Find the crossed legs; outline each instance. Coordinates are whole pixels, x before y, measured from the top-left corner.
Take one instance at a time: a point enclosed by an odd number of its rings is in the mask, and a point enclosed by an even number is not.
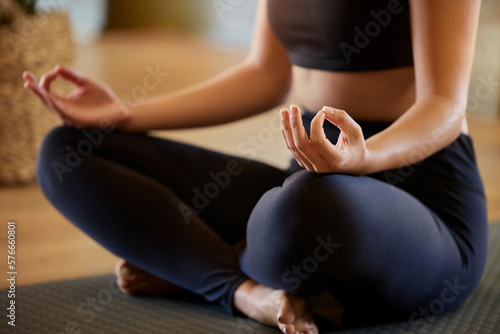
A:
[[[235,308],[252,317],[290,332],[313,333],[317,331],[305,307],[305,299],[324,290],[329,290],[347,306],[362,310],[383,310],[388,314],[406,315],[437,293],[443,280],[458,277],[461,267],[460,252],[443,223],[419,201],[399,189],[371,178],[329,174],[313,174],[302,170],[292,175],[264,164],[167,140],[118,132],[104,134],[96,130],[79,130],[61,126],[50,133],[42,145],[37,167],[38,180],[45,195],[69,220],[110,251],[126,260],[118,266],[118,271],[145,278],[146,284],[120,276],[123,288],[143,292],[148,289],[164,291],[181,287],[220,304],[231,314]]]

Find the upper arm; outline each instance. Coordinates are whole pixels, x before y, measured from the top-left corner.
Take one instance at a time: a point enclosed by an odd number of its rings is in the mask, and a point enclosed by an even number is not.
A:
[[[456,106],[460,106],[460,110],[464,113],[467,98],[477,30],[481,0],[410,0],[410,9],[412,25],[412,35],[416,84],[417,101],[430,96],[439,96],[450,100]]]
[[[255,67],[273,75],[273,77],[287,83],[291,80],[291,64],[289,60],[284,47],[279,42],[272,31],[268,20],[267,9],[267,0],[259,0],[251,47],[246,59],[247,63]]]

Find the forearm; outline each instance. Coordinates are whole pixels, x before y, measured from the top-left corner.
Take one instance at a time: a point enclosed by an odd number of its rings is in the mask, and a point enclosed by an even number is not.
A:
[[[438,1],[428,0],[410,1],[413,52],[417,101],[405,114],[387,129],[372,137],[366,141],[368,172],[376,172],[414,164],[444,148],[459,136],[465,116],[465,107],[467,97],[480,9],[480,1],[470,0],[464,1],[442,0]]]
[[[366,140],[367,157],[366,162],[366,174],[402,167],[416,163],[426,158],[447,146],[459,136],[465,115],[464,104],[455,103],[447,98],[439,96],[430,96],[413,105],[409,110],[388,128]]]
[[[129,117],[119,125],[122,130],[133,132],[137,132],[155,129],[174,129],[215,125],[230,122],[254,115],[272,108],[281,102],[288,94],[291,84],[291,70],[285,68],[269,71],[253,65],[249,62],[245,62],[220,74],[213,78],[191,87],[172,93],[149,99],[137,106],[131,108]]]

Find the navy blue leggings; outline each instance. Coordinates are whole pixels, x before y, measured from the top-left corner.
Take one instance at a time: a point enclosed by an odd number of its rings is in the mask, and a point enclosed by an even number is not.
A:
[[[45,138],[40,151],[37,168],[38,181],[45,195],[58,210],[83,231],[113,253],[157,276],[220,304],[229,312],[233,312],[232,300],[235,289],[247,278],[306,298],[326,290],[331,292],[359,322],[363,319],[390,320],[403,318],[415,323],[420,318],[438,314],[456,307],[474,290],[482,274],[487,250],[487,227],[484,192],[475,161],[471,139],[464,134],[443,150],[415,165],[366,176],[309,173],[294,163],[285,171],[261,163],[159,138],[102,129],[78,130],[64,126],[55,129]],[[360,122],[365,138],[386,128],[388,123]],[[329,139],[335,142],[339,133],[336,127],[326,123],[325,130]],[[308,113],[302,118],[308,130],[312,116]]]

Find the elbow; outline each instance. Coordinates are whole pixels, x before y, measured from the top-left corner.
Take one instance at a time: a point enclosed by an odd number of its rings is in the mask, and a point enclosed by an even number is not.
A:
[[[445,128],[447,128],[449,132],[449,136],[451,137],[451,142],[457,139],[461,133],[464,125],[466,121],[466,111],[467,99],[456,99],[449,98],[445,96],[441,96],[441,99],[445,101],[444,111],[444,121],[446,124]]]
[[[272,66],[267,66],[246,60],[246,66],[254,72],[258,78],[254,83],[259,86],[257,91],[260,91],[260,98],[264,97],[262,107],[266,109],[271,109],[287,101],[292,90],[293,78],[291,65],[285,63],[283,64],[275,64]]]
[[[434,95],[433,98],[433,105],[436,105],[441,112],[442,116],[441,127],[446,134],[447,144],[450,144],[458,138],[462,132],[464,125],[466,121],[466,99],[455,99],[448,97],[444,95]]]
[[[448,138],[444,146],[446,147],[458,139],[461,134],[463,129],[463,125],[464,117],[460,115],[457,115],[459,114],[451,116],[451,117],[449,126],[444,127],[446,128],[447,134],[446,138]]]
[[[274,87],[275,91],[271,94],[270,103],[269,109],[277,106],[278,105],[283,104],[289,99],[292,89],[292,76],[290,75],[291,76],[285,79],[287,80],[283,80],[277,83]]]
[[[292,74],[290,69],[290,73],[286,73],[268,74],[268,78],[267,83],[265,89],[268,96],[268,104],[266,107],[267,109],[271,109],[277,106],[286,102],[289,98],[290,94],[292,90]]]
[[[430,138],[436,145],[436,149],[440,149],[445,147],[457,139],[463,131],[466,123],[466,100],[450,98],[450,97],[444,94],[431,94],[417,100],[415,107],[422,112],[422,116],[426,117],[431,123],[426,124],[434,124],[434,129],[430,132],[431,138]]]

